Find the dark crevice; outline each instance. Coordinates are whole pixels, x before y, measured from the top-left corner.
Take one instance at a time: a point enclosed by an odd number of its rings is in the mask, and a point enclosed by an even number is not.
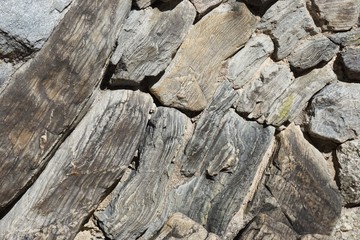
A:
[[[241,229],[235,237],[234,240],[240,240],[245,231],[248,229],[253,222],[254,221],[254,217],[252,220],[247,223],[243,229]]]
[[[339,174],[340,176],[340,171],[341,167],[338,159],[336,153],[335,149],[331,154],[332,154],[333,166],[334,166],[335,174],[335,179],[334,179],[337,185],[338,189],[341,189],[341,184]]]
[[[302,69],[296,68],[290,65],[290,69],[294,75],[295,78],[301,77],[308,74],[312,71],[316,69],[320,69],[326,66],[331,60],[329,61],[322,61],[316,65],[312,67],[306,69]]]
[[[249,1],[245,1],[245,3],[250,11],[256,16],[262,17],[266,12],[273,4],[277,2],[277,0],[270,0],[266,3],[265,4],[255,0],[247,0]],[[248,3],[249,2],[251,3]]]

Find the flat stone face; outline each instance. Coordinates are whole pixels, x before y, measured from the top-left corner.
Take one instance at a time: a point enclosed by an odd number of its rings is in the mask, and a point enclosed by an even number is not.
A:
[[[305,5],[305,1],[301,0],[279,0],[266,11],[262,18],[258,28],[263,31],[269,33],[275,44],[275,56],[276,60],[280,60],[288,56],[294,49],[302,38],[316,34],[318,30]]]
[[[253,14],[247,9],[246,4],[235,2],[222,4],[213,10],[192,27],[173,60],[160,80],[152,86],[150,90],[160,101],[164,105],[192,111],[199,111],[204,109],[217,88],[224,79],[221,72],[222,66],[222,62],[236,52],[249,38],[256,26],[257,20]]]
[[[156,76],[167,67],[176,51],[182,42],[186,34],[194,21],[196,13],[192,4],[189,1],[185,0],[178,4],[175,8],[165,11],[161,11],[157,8],[148,8],[144,10],[132,11],[126,21],[117,41],[118,45],[111,59],[112,64],[117,65],[115,72],[110,81],[110,85],[137,85],[147,76]]]
[[[336,223],[340,215],[341,209],[341,200],[340,193],[336,190],[336,186],[331,177],[326,167],[326,161],[318,150],[305,140],[299,127],[292,124],[277,136],[278,142],[278,147],[273,156],[273,166],[269,169],[270,174],[266,181],[266,185],[272,195],[276,200],[280,208],[286,216],[292,227],[298,234],[318,234],[329,235]]]
[[[352,205],[360,203],[360,144],[360,140],[358,139],[356,140],[348,141],[339,146],[336,152],[337,157],[340,165],[339,173],[340,187],[341,192],[344,198],[346,204],[352,204]]]
[[[360,131],[360,85],[353,83],[348,83],[338,82],[329,85],[316,95],[312,101],[310,107],[310,114],[309,133],[314,136],[319,138],[336,142],[345,142],[346,140],[355,138],[359,135]]]
[[[288,59],[291,66],[298,70],[304,70],[313,67],[322,62],[327,62],[331,60],[336,54],[339,50],[339,47],[322,34],[317,35],[313,36],[301,41],[290,55]]]
[[[144,93],[125,90],[100,92],[89,111],[76,128],[60,147],[35,183],[21,198],[16,205],[0,222],[0,239],[73,239],[88,216],[106,195],[108,190],[119,180],[127,167],[133,159],[140,141],[143,136],[153,102],[150,96]]]
[[[343,63],[345,72],[348,78],[357,82],[360,82],[360,47],[347,47],[341,54],[341,59]]]
[[[360,9],[360,2],[356,0],[312,0],[313,4],[316,9],[316,15],[321,26],[325,30],[332,30],[337,31],[348,30],[357,23],[359,15]]]
[[[64,10],[73,0],[55,0],[51,1],[45,0],[27,0],[23,1],[11,0],[3,0],[0,6],[0,56],[3,55],[10,58],[15,57],[11,55],[20,54],[28,55],[33,50],[37,50],[42,46],[64,14]],[[2,42],[3,39],[8,39],[6,43]]]

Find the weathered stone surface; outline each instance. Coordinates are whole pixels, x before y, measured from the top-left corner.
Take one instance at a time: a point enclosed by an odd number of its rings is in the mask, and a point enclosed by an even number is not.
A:
[[[317,34],[319,35],[312,36],[299,42],[297,46],[294,50],[290,55],[288,59],[291,66],[299,70],[304,70],[313,67],[322,62],[327,62],[331,60],[336,54],[339,50],[339,47],[335,43],[331,42],[328,38],[321,34]]]
[[[311,0],[313,5],[313,9],[318,22],[324,30],[332,30],[337,31],[348,30],[357,23],[360,11],[360,2],[356,0]]]
[[[283,240],[295,240],[299,238],[296,232],[286,225],[280,222],[276,222],[270,217],[264,214],[261,214],[255,218],[243,233],[238,240],[260,240],[264,239]]]
[[[318,31],[318,30],[305,6],[305,1],[301,0],[279,0],[269,8],[262,18],[258,28],[261,30],[269,33],[275,44],[275,58],[278,60],[285,58],[293,51],[301,39],[310,35],[315,35]]]
[[[75,236],[74,240],[104,240],[106,239],[103,233],[98,227],[94,218],[92,216],[89,221],[83,226],[81,231]]]
[[[199,111],[204,109],[218,87],[225,78],[221,74],[222,62],[236,52],[249,38],[255,28],[257,21],[253,14],[249,11],[244,3],[234,2],[232,3],[225,3],[216,8],[204,17],[191,29],[177,53],[175,57],[166,70],[164,76],[156,83],[151,88],[151,92],[165,105],[193,111]]]
[[[307,234],[302,236],[301,236],[300,240],[337,240],[331,236],[318,234]]]
[[[141,138],[144,133],[150,110],[153,105],[150,95],[126,90],[102,92],[97,96],[89,111],[76,128],[60,147],[35,183],[21,198],[11,210],[0,222],[0,239],[72,239],[80,229],[84,221],[106,195],[109,188],[115,184],[121,177],[124,171],[133,159]]]
[[[1,60],[0,61],[0,90],[3,84],[4,84],[14,71],[14,65],[10,63],[5,62]]]
[[[314,97],[310,106],[310,114],[309,133],[318,138],[329,140],[336,142],[345,142],[346,140],[356,138],[360,133],[360,89],[360,85],[352,83],[337,82],[326,87]]]
[[[18,57],[18,55],[27,55],[34,50],[40,49],[53,30],[65,13],[64,9],[68,7],[73,0],[56,0],[52,1],[44,0],[28,0],[24,1],[10,0],[3,0],[0,6],[0,56],[12,59]]]
[[[343,63],[344,67],[345,73],[347,76],[349,78],[356,81],[356,82],[360,82],[360,48],[351,47],[347,47],[344,52],[341,53],[341,59]]]
[[[292,124],[277,136],[278,142],[278,147],[274,154],[273,165],[270,169],[270,174],[266,182],[266,185],[279,204],[281,209],[287,217],[293,229],[299,234],[318,234],[329,235],[336,223],[340,215],[341,209],[341,202],[340,193],[336,190],[336,186],[326,168],[326,162],[321,153],[305,140],[299,127]]]
[[[222,239],[214,234],[208,233],[206,229],[202,226],[186,216],[180,213],[174,213],[164,225],[160,232],[155,236],[154,240],[166,240],[164,239],[171,240],[179,239],[186,240],[218,240]]]
[[[350,204],[360,204],[360,140],[359,139],[355,140],[346,142],[339,146],[336,152],[337,157],[340,165],[339,173],[340,189],[345,201],[345,203]]]
[[[227,79],[233,84],[233,88],[237,89],[242,87],[253,78],[255,74],[266,59],[272,54],[274,50],[274,46],[271,38],[267,35],[263,34],[259,34],[251,38],[241,50],[231,58],[228,62],[228,68]]]
[[[342,32],[333,34],[329,36],[330,40],[344,47],[349,46],[356,46],[360,45],[360,30],[356,30],[354,31]]]
[[[171,183],[169,180],[177,162],[179,161],[185,145],[190,137],[192,132],[192,123],[187,117],[176,109],[166,108],[158,108],[148,124],[145,141],[140,151],[139,166],[138,170],[132,178],[120,188],[119,188],[111,202],[104,212],[97,214],[97,217],[100,221],[100,226],[110,239],[136,239],[142,235],[150,236],[160,229],[169,213],[169,203],[167,197]]]
[[[341,217],[337,224],[333,233],[333,236],[338,240],[340,240],[359,239],[360,233],[360,207],[356,207],[358,208],[354,208],[346,209],[348,208],[343,208],[341,213]]]
[[[0,178],[0,209],[12,202],[16,197],[23,193],[47,163],[51,155],[71,129],[75,127],[77,123],[88,108],[89,98],[102,77],[104,68],[115,43],[118,31],[130,9],[131,1],[115,1],[105,0],[100,3],[96,1],[75,1],[65,18],[57,27],[42,49],[26,68],[21,68],[13,75],[10,83],[0,95],[0,157],[1,161]]]
[[[132,11],[127,19],[118,39],[118,45],[111,59],[112,64],[117,65],[115,72],[110,81],[110,85],[135,85],[141,82],[145,76],[156,76],[167,67],[176,51],[182,42],[186,34],[194,21],[196,13],[194,7],[188,0],[184,0],[177,5],[174,9],[166,11],[161,11],[157,8],[148,8],[144,10]]]
[[[213,8],[218,5],[222,2],[224,1],[222,0],[191,0],[195,7],[197,12],[201,15],[205,14],[212,8]]]

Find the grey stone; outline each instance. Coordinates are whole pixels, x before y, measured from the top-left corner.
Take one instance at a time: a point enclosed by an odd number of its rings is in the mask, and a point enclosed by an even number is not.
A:
[[[315,137],[340,143],[350,139],[356,138],[360,133],[360,89],[360,85],[352,83],[337,82],[325,87],[322,91],[316,94],[310,105],[310,112],[309,133]]]
[[[333,237],[328,235],[314,234],[307,234],[302,236],[301,236],[300,240],[337,240]]]
[[[340,188],[346,204],[360,204],[360,139],[349,141],[344,143],[339,146],[336,152],[337,157],[340,165],[339,174]]]
[[[32,51],[40,49],[55,27],[65,13],[64,9],[69,6],[72,0],[56,0],[52,1],[44,0],[28,0],[24,1],[8,0],[3,0],[0,6],[0,56],[6,57],[12,59],[30,54]]]
[[[233,88],[236,89],[240,88],[243,86],[253,78],[255,74],[259,69],[263,62],[272,54],[274,50],[274,46],[271,38],[267,35],[263,34],[259,34],[251,38],[241,50],[236,54],[228,61],[227,74],[227,79],[233,84]]]
[[[356,207],[354,208],[343,208],[341,214],[341,216],[334,230],[332,235],[338,240],[346,240],[359,239],[360,233],[360,207]]]
[[[179,47],[192,24],[195,18],[196,13],[194,7],[188,0],[184,0],[178,4],[175,8],[167,11],[161,11],[157,8],[149,8],[137,11],[131,11],[129,16],[118,38],[118,45],[111,59],[112,64],[117,65],[115,72],[110,81],[110,85],[134,85],[138,84],[143,80],[145,76],[156,76],[167,67]]]
[[[360,30],[356,30],[354,31],[342,32],[333,34],[329,36],[330,40],[344,47],[349,46],[356,46],[360,45]]]
[[[201,15],[205,14],[210,10],[224,1],[222,0],[191,0],[195,7],[197,12]]]
[[[317,34],[319,35],[312,36],[299,42],[295,49],[290,55],[288,59],[291,66],[299,70],[304,70],[315,66],[320,63],[330,61],[336,54],[339,50],[339,47],[335,43],[331,42],[328,38],[321,34]]]
[[[357,23],[360,11],[360,2],[357,0],[311,0],[313,5],[312,8],[314,12],[314,16],[316,17],[318,23],[321,25],[322,29],[326,30],[341,31],[348,30]]]
[[[244,3],[234,2],[230,3],[224,3],[217,7],[204,17],[192,27],[178,51],[175,57],[160,80],[153,85],[150,90],[160,102],[164,105],[192,111],[200,111],[204,109],[212,97],[217,88],[226,79],[222,71],[222,63],[246,43],[255,29],[257,21],[256,17],[249,11]]]
[[[259,25],[258,28],[264,32],[269,33],[275,44],[275,57],[277,61],[288,56],[294,49],[302,38],[318,33],[318,30],[309,13],[303,0],[278,0],[275,4],[270,7],[263,16]]]
[[[0,61],[0,90],[1,88],[1,87],[8,79],[15,70],[13,64],[5,62],[1,60]]]
[[[348,78],[357,82],[360,82],[360,47],[347,47],[341,54],[341,58],[344,68],[345,74],[346,74]]]

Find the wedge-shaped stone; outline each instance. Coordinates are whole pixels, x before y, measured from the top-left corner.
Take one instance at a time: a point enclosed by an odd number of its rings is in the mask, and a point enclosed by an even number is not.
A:
[[[358,139],[356,140],[348,141],[339,146],[336,152],[337,157],[340,165],[339,174],[340,188],[346,204],[352,204],[350,205],[360,204],[360,144],[360,140]]]
[[[324,30],[332,30],[339,31],[348,30],[357,23],[360,11],[360,2],[357,0],[312,0],[314,11],[318,22]]]
[[[71,134],[60,147],[35,183],[22,197],[0,222],[0,239],[73,239],[88,216],[106,195],[108,190],[120,179],[124,171],[133,159],[141,138],[144,133],[150,110],[153,105],[150,95],[126,90],[103,92],[97,96],[89,111]]]
[[[329,172],[327,172],[326,161],[321,153],[309,143],[305,140],[299,127],[292,124],[278,135],[278,146],[273,156],[273,166],[269,169],[270,175],[266,181],[266,185],[279,204],[281,209],[287,217],[293,228],[298,234],[330,234],[340,215],[341,209],[341,198],[336,186]]]
[[[100,222],[100,226],[109,238],[114,239],[137,239],[141,234],[143,238],[148,239],[161,228],[169,214],[169,207],[168,196],[170,182],[169,179],[173,172],[176,165],[180,158],[186,143],[190,137],[192,132],[192,122],[183,114],[175,109],[161,107],[156,110],[147,127],[145,140],[143,146],[140,150],[139,168],[133,177],[113,194],[115,197],[111,200],[110,204],[103,212],[96,215]]]
[[[0,176],[0,210],[25,191],[25,187],[29,185],[45,166],[50,156],[70,130],[73,129],[88,107],[88,100],[103,75],[102,71],[108,59],[116,40],[118,30],[122,25],[125,17],[130,9],[131,1],[127,0],[113,2],[109,0],[105,0],[100,3],[96,1],[75,1],[64,19],[58,26],[42,49],[29,64],[27,68],[21,68],[12,77],[10,83],[0,95],[0,159],[1,163]]]
[[[196,12],[194,7],[188,0],[184,0],[171,10],[161,11],[157,8],[148,8],[144,10],[134,11],[131,12],[118,38],[118,45],[111,59],[112,64],[117,65],[115,72],[110,81],[110,85],[134,85],[138,84],[143,80],[145,76],[156,76],[167,67],[176,51],[182,42],[185,36],[192,24],[195,18]]]
[[[346,140],[356,138],[360,133],[360,89],[360,85],[352,83],[337,82],[329,85],[316,95],[312,101],[310,108],[310,114],[309,133],[318,138],[329,140],[336,142],[345,142]]]
[[[339,50],[339,47],[322,34],[317,35],[313,36],[301,41],[298,45],[290,55],[288,59],[291,66],[298,70],[304,70],[313,67],[322,62],[327,62],[331,60],[336,54]]]
[[[192,111],[199,111],[204,109],[218,87],[225,78],[221,72],[222,62],[233,54],[246,43],[256,26],[257,20],[253,14],[248,10],[245,4],[237,2],[222,4],[204,17],[191,29],[170,65],[161,79],[151,87],[151,92],[165,105]]]
[[[342,32],[330,35],[329,37],[331,40],[332,41],[344,47],[349,46],[356,46],[360,45],[360,30],[354,30],[356,31]]]
[[[344,67],[345,74],[346,74],[348,78],[357,82],[360,82],[360,47],[347,47],[344,52],[341,53],[341,59],[343,63]]]
[[[302,38],[316,34],[318,30],[305,5],[305,1],[301,0],[279,0],[269,8],[262,18],[258,27],[259,29],[269,33],[275,44],[275,58],[278,60],[285,58],[292,52]]]
[[[266,59],[272,54],[274,50],[274,46],[271,38],[267,35],[263,34],[259,34],[249,40],[243,48],[228,61],[228,68],[227,79],[233,84],[233,88],[237,89],[242,87],[253,78],[255,74]]]

